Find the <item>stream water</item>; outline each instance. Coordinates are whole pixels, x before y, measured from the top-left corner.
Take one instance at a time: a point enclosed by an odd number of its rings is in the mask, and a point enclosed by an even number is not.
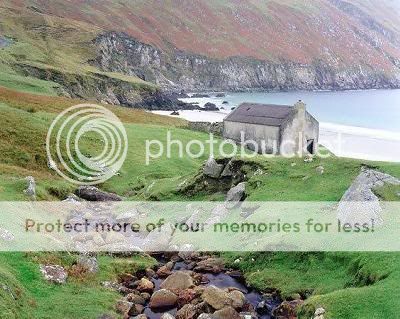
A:
[[[271,313],[274,308],[280,305],[282,301],[277,297],[272,298],[265,300],[262,294],[248,287],[245,283],[243,277],[236,273],[229,274],[229,273],[222,272],[217,274],[211,273],[202,273],[208,278],[208,282],[202,286],[208,286],[212,285],[221,288],[235,288],[241,291],[245,295],[247,302],[251,304],[256,309],[260,302],[264,301],[266,304],[263,313],[258,313],[258,319],[269,319],[274,318]],[[149,319],[160,319],[162,315],[165,311],[159,313],[151,309],[147,306],[144,313]],[[188,264],[184,262],[176,262],[173,271],[188,270]],[[155,291],[159,290],[160,286],[164,279],[152,279],[155,286]],[[178,309],[176,308],[166,311],[172,315],[175,315]]]

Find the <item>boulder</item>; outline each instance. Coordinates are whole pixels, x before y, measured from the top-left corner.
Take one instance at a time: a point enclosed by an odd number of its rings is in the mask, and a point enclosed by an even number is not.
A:
[[[324,173],[324,167],[323,166],[319,166],[316,168],[316,172],[321,175],[325,174]]]
[[[199,319],[213,319],[212,315],[211,314],[203,313],[204,314],[200,314],[198,318]]]
[[[165,278],[171,275],[172,274],[172,270],[174,266],[174,263],[172,262],[168,262],[168,263],[161,267],[157,270],[157,276],[161,278]]]
[[[117,301],[116,305],[116,309],[117,313],[124,315],[127,315],[129,311],[133,305],[133,303],[129,302],[124,299],[120,299],[122,300]]]
[[[212,316],[213,319],[241,319],[241,317],[237,311],[231,307],[226,307],[222,309],[215,312]]]
[[[170,291],[165,289],[161,289],[153,293],[153,294],[150,300],[149,306],[153,309],[167,309],[175,307],[178,301],[178,296],[174,294],[174,293]]]
[[[236,290],[234,290],[229,293],[229,296],[232,302],[231,304],[234,309],[241,310],[245,304],[246,302],[246,298],[244,294],[240,291]]]
[[[219,165],[213,157],[210,157],[203,167],[203,174],[208,177],[215,178],[219,178],[224,168],[224,166],[220,164]]]
[[[198,291],[197,291],[194,289],[188,289],[181,291],[178,296],[178,305],[183,306],[183,305],[191,303],[192,300],[199,296]]]
[[[146,300],[143,296],[136,293],[131,293],[126,296],[126,300],[134,304],[139,304],[144,305],[146,304]]]
[[[151,292],[154,290],[154,286],[153,282],[152,282],[146,278],[142,278],[142,279],[138,281],[135,283],[136,287],[136,289],[140,292]]]
[[[58,265],[40,265],[40,271],[46,280],[54,283],[61,284],[65,284],[68,277],[68,275],[66,271],[62,266]]]
[[[164,313],[160,318],[161,319],[175,319],[175,317],[168,313]]]
[[[226,105],[230,103],[228,101],[224,101],[223,100],[222,104]]]
[[[206,111],[219,111],[219,110],[215,104],[210,102],[208,102],[204,105],[203,110]]]
[[[182,307],[177,313],[176,315],[176,319],[193,319],[198,318],[199,315],[203,313],[207,313],[211,311],[210,310],[206,303],[203,302],[195,305],[191,304],[187,304]]]
[[[246,184],[247,183],[244,182],[240,183],[236,186],[230,189],[227,194],[226,201],[226,206],[227,208],[231,208],[235,207],[243,200],[245,196]]]
[[[207,286],[202,294],[202,298],[204,302],[205,302],[213,308],[217,310],[219,310],[231,305],[232,301],[228,293],[225,291],[221,289],[214,286]]]
[[[133,305],[128,312],[128,315],[132,317],[132,316],[136,316],[142,314],[145,308],[143,305],[139,304],[133,304]]]
[[[196,265],[195,270],[197,272],[206,272],[219,273],[223,271],[224,269],[224,262],[222,259],[218,258],[208,258],[197,263],[197,267]]]
[[[92,257],[85,255],[81,255],[78,257],[77,264],[87,270],[87,272],[92,273],[97,273],[99,270],[99,266],[96,257]]]
[[[218,98],[224,97],[227,95],[224,93],[217,93],[215,96]]]
[[[27,196],[34,197],[36,196],[36,185],[34,177],[30,176],[26,177],[27,184],[27,188],[24,191],[24,192]]]
[[[233,165],[231,160],[225,167],[221,174],[221,177],[232,177],[234,174],[233,169]]]
[[[159,251],[164,251],[168,249],[170,241],[171,241],[172,237],[172,229],[170,224],[165,224],[165,225],[150,232],[146,237],[143,243],[143,250],[146,251],[150,252]]]
[[[139,213],[137,209],[132,209],[125,212],[120,213],[116,218],[116,221],[119,222],[131,222],[136,221],[139,216]]]
[[[194,286],[194,283],[192,278],[188,273],[181,271],[177,271],[168,277],[165,281],[161,283],[160,288],[165,289],[178,293],[183,290],[188,289]]]
[[[324,308],[320,307],[321,308],[317,308],[314,314],[314,319],[324,319],[325,312],[326,312]]]
[[[88,201],[120,201],[123,199],[122,198],[115,194],[106,192],[98,189],[97,187],[91,186],[81,186],[76,190],[75,194],[79,197]]]
[[[150,279],[155,277],[156,276],[156,272],[152,269],[151,268],[147,268],[145,271],[146,275],[146,277]]]
[[[110,231],[112,232],[108,232],[105,239],[105,243],[108,244],[122,243],[126,241],[126,240],[125,236],[120,233]]]

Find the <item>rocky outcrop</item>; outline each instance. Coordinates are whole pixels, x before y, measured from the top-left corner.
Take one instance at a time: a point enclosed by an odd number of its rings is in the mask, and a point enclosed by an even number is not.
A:
[[[101,190],[96,187],[92,186],[80,186],[76,191],[76,195],[81,198],[90,201],[121,201],[122,199],[118,195],[111,193],[106,192]]]
[[[282,59],[278,61],[268,61],[247,57],[231,57],[224,59],[216,59],[177,50],[163,51],[150,45],[142,43],[124,33],[108,32],[99,36],[95,41],[97,56],[92,63],[106,71],[111,71],[136,76],[167,89],[205,90],[212,89],[233,91],[251,89],[274,90],[306,90],[325,89],[334,90],[357,89],[386,88],[400,88],[400,70],[391,74],[365,64],[355,64],[350,67],[341,65],[333,56],[326,61],[335,61],[331,63],[316,59],[311,63],[305,64],[289,61]],[[400,63],[393,60],[394,67]]]
[[[40,271],[46,280],[57,284],[65,284],[68,277],[68,275],[66,271],[62,266],[58,265],[40,265]]]

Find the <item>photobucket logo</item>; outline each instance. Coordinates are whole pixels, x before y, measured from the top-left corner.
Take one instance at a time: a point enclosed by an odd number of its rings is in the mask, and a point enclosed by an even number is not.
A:
[[[286,158],[303,157],[311,154],[321,158],[326,158],[331,156],[330,147],[324,148],[318,147],[316,140],[307,140],[302,131],[296,136],[279,141],[271,139],[263,140],[255,140],[246,138],[245,132],[240,132],[239,140],[225,139],[216,139],[212,133],[207,140],[199,140],[195,139],[185,142],[179,139],[174,139],[171,132],[168,130],[165,141],[157,140],[146,140],[146,157],[145,159],[146,165],[150,165],[152,159],[158,159],[162,157],[170,158],[174,157],[183,158],[200,158],[206,156],[219,156],[229,158],[229,157],[252,158],[261,155],[268,157],[279,156]],[[341,136],[337,135],[337,143],[341,145]]]
[[[60,113],[52,123],[49,129],[46,140],[46,149],[49,167],[57,172],[60,176],[73,183],[81,185],[94,185],[102,183],[116,174],[122,166],[126,158],[128,147],[128,141],[126,132],[122,123],[116,115],[107,109],[101,106],[93,104],[81,104],[69,108]],[[90,155],[90,148],[97,148],[95,156]],[[86,144],[82,141],[86,139]],[[60,167],[56,164],[60,162]]]

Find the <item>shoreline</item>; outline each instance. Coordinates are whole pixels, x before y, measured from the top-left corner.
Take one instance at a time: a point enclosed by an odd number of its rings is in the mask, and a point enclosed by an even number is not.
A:
[[[376,161],[391,162],[400,162],[400,132],[362,127],[345,125],[326,122],[320,122],[320,139],[319,143],[327,148],[334,154],[339,157]],[[152,111],[152,113],[182,118],[190,122],[222,122],[229,112],[218,112],[194,110],[192,111],[179,111],[180,116],[170,115],[171,111]]]

